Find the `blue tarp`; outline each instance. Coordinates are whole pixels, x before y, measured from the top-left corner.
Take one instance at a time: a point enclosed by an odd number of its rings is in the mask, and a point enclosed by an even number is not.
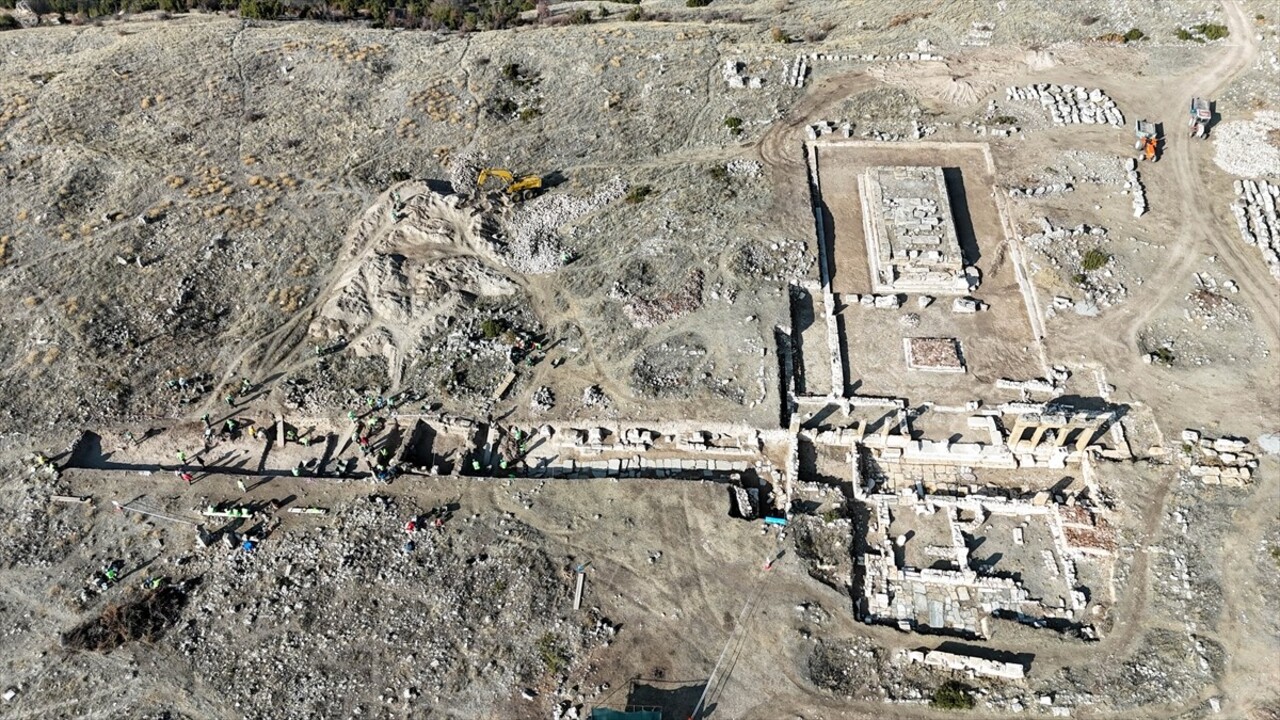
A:
[[[660,710],[643,710],[621,711],[604,708],[594,708],[591,713],[590,720],[662,720],[662,715]]]

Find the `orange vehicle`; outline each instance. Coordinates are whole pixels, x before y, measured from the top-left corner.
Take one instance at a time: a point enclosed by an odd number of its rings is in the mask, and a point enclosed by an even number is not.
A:
[[[1157,125],[1144,119],[1135,122],[1135,132],[1137,139],[1134,149],[1140,153],[1139,159],[1154,162],[1158,161],[1160,139]]]

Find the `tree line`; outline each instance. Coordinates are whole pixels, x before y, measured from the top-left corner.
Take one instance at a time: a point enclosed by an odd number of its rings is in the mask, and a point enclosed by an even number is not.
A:
[[[236,11],[243,17],[251,19],[276,20],[304,19],[336,22],[349,21],[369,21],[375,26],[435,30],[472,31],[501,29],[520,24],[520,12],[537,9],[543,10],[546,4],[531,0],[26,0],[32,10],[41,14],[61,14],[69,20],[98,18],[117,14],[162,11],[170,13]],[[13,8],[17,0],[0,0],[0,7]]]

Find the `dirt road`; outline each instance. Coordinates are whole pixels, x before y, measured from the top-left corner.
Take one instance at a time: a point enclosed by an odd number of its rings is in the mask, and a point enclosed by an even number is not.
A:
[[[1159,275],[1165,278],[1182,278],[1188,276],[1195,264],[1202,260],[1200,240],[1204,239],[1237,280],[1245,297],[1263,315],[1262,327],[1271,346],[1280,345],[1280,293],[1276,292],[1275,283],[1253,249],[1242,244],[1229,223],[1219,222],[1227,213],[1217,213],[1207,205],[1204,174],[1216,171],[1211,158],[1211,144],[1191,139],[1183,129],[1190,98],[1197,96],[1211,98],[1252,63],[1259,50],[1249,22],[1236,0],[1223,0],[1223,6],[1230,30],[1230,40],[1223,46],[1225,50],[1213,64],[1179,83],[1184,92],[1171,96],[1159,115],[1167,119],[1164,156],[1175,172],[1178,194],[1169,210],[1182,213],[1181,233],[1164,259],[1165,263]],[[1132,352],[1128,364],[1136,363],[1139,352],[1137,336],[1150,320],[1182,287],[1178,282],[1166,282],[1157,296],[1146,303],[1145,309],[1126,324],[1125,337]]]

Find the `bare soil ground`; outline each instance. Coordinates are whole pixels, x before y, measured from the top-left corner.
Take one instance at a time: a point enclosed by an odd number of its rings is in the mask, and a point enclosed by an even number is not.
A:
[[[847,144],[838,141],[815,145],[822,198],[831,219],[826,225],[833,250],[832,285],[841,303],[838,312],[845,335],[851,376],[860,395],[924,395],[946,405],[985,396],[998,378],[1026,379],[1044,375],[1008,247],[1008,240],[994,199],[994,180],[981,146],[927,144],[893,147],[870,143]],[[858,306],[848,295],[871,292],[857,177],[869,166],[942,166],[953,171],[954,180],[947,184],[956,204],[967,209],[960,221],[965,244],[976,242],[977,257],[969,259],[981,272],[982,286],[972,295],[991,306],[988,310],[970,315],[952,313],[953,296],[941,295],[923,309],[912,294],[897,311]],[[956,337],[960,342],[968,372],[962,376],[937,376],[908,369],[902,348],[902,337]],[[920,319],[914,327],[903,326],[901,318],[912,313]]]
[[[927,705],[943,681],[964,681],[978,705],[971,716],[1049,715],[1049,704],[1092,718],[1270,717],[1280,714],[1280,462],[1264,453],[1248,487],[1205,487],[1178,460],[1182,427],[1250,439],[1280,431],[1280,294],[1257,249],[1242,244],[1230,212],[1234,179],[1213,162],[1215,145],[1183,134],[1187,98],[1212,97],[1223,121],[1278,107],[1280,15],[1266,2],[1091,0],[1069,3],[842,3],[643,0],[649,21],[623,21],[630,4],[552,3],[554,14],[610,8],[597,22],[455,36],[331,24],[246,22],[224,15],[138,16],[0,32],[0,410],[0,715],[17,718],[584,717],[593,705],[659,704],[684,719],[706,690],[703,718],[952,717]],[[991,384],[1066,367],[1068,394],[1117,406],[1135,461],[1098,463],[1097,483],[1120,542],[1110,577],[1080,575],[1100,593],[1097,643],[1006,621],[973,652],[1035,655],[1025,681],[981,680],[908,663],[906,652],[947,641],[854,622],[854,519],[845,449],[800,442],[796,500],[786,532],[729,517],[727,485],[684,480],[402,477],[387,486],[335,475],[334,458],[355,459],[347,413],[394,395],[405,424],[421,413],[567,428],[726,423],[770,433],[770,461],[782,468],[780,326],[801,343],[805,395],[884,394],[907,398],[929,437],[985,441],[960,415],[928,412],[927,405],[1023,399]],[[813,200],[827,206],[837,299],[868,291],[856,177],[862,166],[926,163],[961,169],[988,311],[955,316],[947,297],[890,311],[839,302],[851,388],[830,375],[821,295],[793,303],[794,285],[818,286]],[[1151,210],[1134,219],[1118,168],[1133,152],[1130,128],[1051,124],[1042,107],[1005,101],[1004,87],[1039,83],[1102,87],[1126,115],[1164,123],[1163,159],[1139,167]],[[278,415],[327,444],[264,449],[261,438],[218,439],[189,484],[174,475],[179,451],[196,463],[204,415],[265,427]],[[967,374],[908,372],[902,337],[957,337]],[[544,194],[521,205],[473,187],[484,165],[543,176]],[[819,138],[820,198],[808,188],[805,125],[848,122],[857,145]],[[462,197],[397,226],[394,187]],[[997,524],[983,557],[1010,573],[1027,564]],[[459,470],[484,439],[441,435],[434,451]],[[888,418],[881,409],[827,410],[811,423],[821,429]],[[1080,241],[1032,244],[1042,225],[1106,228]],[[1178,38],[1178,28],[1221,22],[1229,36],[1205,44]],[[1007,189],[1067,181],[1073,193],[1011,199]],[[725,60],[766,79],[760,89],[729,87]],[[557,266],[534,269],[517,249],[537,240]],[[1020,130],[1007,137],[985,134],[995,116],[1012,116]],[[253,517],[203,518],[210,505],[252,508]],[[124,577],[100,592],[94,580],[116,560]],[[1089,249],[1108,255],[1104,266],[1077,279]],[[785,82],[800,54],[810,66],[800,88]],[[99,439],[89,456],[68,455],[88,431]],[[582,609],[572,609],[578,570],[587,573]],[[1098,38],[1133,28],[1146,38],[1124,43]],[[207,548],[197,541],[194,521],[218,534]],[[32,468],[36,451],[64,469]],[[887,59],[924,51],[944,60]],[[1165,346],[1172,362],[1143,362]],[[160,516],[115,510],[113,500]]]

